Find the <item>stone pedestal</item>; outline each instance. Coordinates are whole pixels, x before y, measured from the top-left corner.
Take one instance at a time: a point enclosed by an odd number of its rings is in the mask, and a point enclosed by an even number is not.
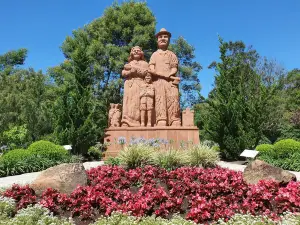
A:
[[[117,156],[123,146],[118,143],[118,137],[125,137],[127,144],[132,137],[137,138],[151,139],[152,138],[160,138],[168,140],[170,143],[169,145],[175,148],[179,148],[183,145],[185,146],[195,144],[199,144],[199,131],[196,126],[176,127],[170,127],[168,126],[164,127],[111,127],[106,130],[104,142],[109,144],[105,153],[105,159]]]

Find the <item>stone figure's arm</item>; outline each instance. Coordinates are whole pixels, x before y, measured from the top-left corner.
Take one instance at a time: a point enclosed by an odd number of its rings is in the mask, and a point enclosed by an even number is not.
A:
[[[155,60],[155,53],[153,53],[151,57],[148,65],[149,71],[151,74],[155,74],[155,63],[156,65]]]
[[[173,76],[177,76],[176,75],[178,71],[178,60],[177,56],[173,53],[171,53],[171,63],[170,61],[171,70],[169,74],[169,77]]]
[[[169,77],[176,76],[176,75],[178,71],[178,69],[174,67],[175,68],[171,68],[171,70],[169,74]]]
[[[141,72],[143,76],[146,76],[148,72],[149,69],[149,65],[145,60],[143,64],[142,63],[142,68]]]

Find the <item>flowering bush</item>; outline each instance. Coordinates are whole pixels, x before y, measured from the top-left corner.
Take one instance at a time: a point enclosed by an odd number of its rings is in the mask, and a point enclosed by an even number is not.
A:
[[[29,205],[37,203],[36,202],[36,196],[34,190],[32,189],[27,185],[23,187],[22,187],[18,185],[14,184],[11,188],[6,190],[3,194],[4,197],[8,197],[14,199],[17,203],[17,209],[25,208]]]
[[[291,182],[283,187],[273,181],[261,181],[255,185],[249,185],[244,182],[241,173],[218,167],[206,169],[194,167],[183,167],[170,171],[150,166],[127,170],[117,166],[101,166],[87,171],[90,182],[89,186],[79,186],[68,196],[52,189],[48,189],[38,198],[28,186],[22,187],[16,185],[5,191],[3,195],[15,199],[19,208],[23,208],[28,205],[37,202],[55,213],[68,212],[74,217],[78,216],[82,219],[96,219],[99,215],[108,216],[115,212],[120,211],[124,213],[129,213],[133,216],[141,217],[154,215],[165,218],[170,218],[176,214],[185,215],[186,219],[199,223],[211,223],[220,219],[227,221],[238,213],[266,216],[273,219],[280,219],[280,215],[287,211],[295,213],[300,211],[300,182]]]

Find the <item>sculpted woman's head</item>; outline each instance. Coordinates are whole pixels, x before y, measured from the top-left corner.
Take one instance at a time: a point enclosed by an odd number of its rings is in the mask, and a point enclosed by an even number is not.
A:
[[[137,46],[136,46],[132,48],[130,54],[128,61],[130,62],[134,60],[144,60],[144,54],[141,47]]]

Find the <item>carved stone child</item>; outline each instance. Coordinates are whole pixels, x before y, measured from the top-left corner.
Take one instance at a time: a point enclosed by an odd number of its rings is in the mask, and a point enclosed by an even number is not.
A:
[[[150,127],[152,126],[152,114],[154,107],[154,102],[155,92],[154,87],[152,83],[151,74],[148,73],[145,77],[145,83],[141,86],[140,91],[140,101],[141,121],[141,126],[145,126],[146,125],[145,121],[147,120],[147,126]]]
[[[120,127],[121,115],[121,111],[122,105],[120,104],[115,104],[111,103],[110,105],[109,116],[109,127]]]

